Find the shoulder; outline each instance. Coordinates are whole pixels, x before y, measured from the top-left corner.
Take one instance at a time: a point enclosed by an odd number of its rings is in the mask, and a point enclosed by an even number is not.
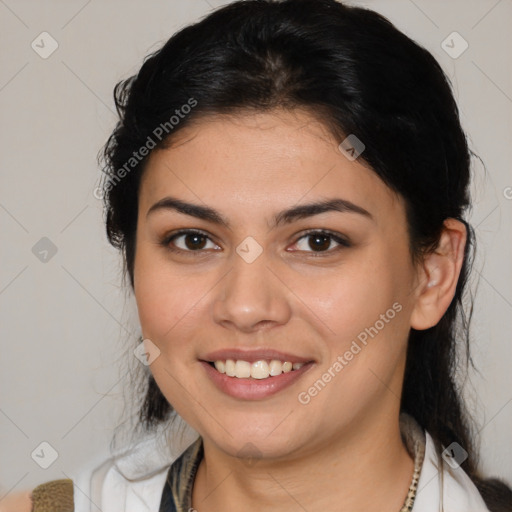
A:
[[[175,437],[171,447],[168,438],[160,436],[148,436],[130,448],[109,457],[98,456],[69,473],[69,478],[65,480],[54,480],[43,483],[30,491],[11,493],[0,501],[0,512],[32,512],[33,508],[38,511],[39,504],[44,504],[44,510],[58,509],[79,512],[120,512],[146,512],[158,510],[168,472],[171,465],[197,437],[197,433],[190,431],[185,435]],[[60,507],[65,502],[64,508]]]
[[[490,512],[474,483],[461,467],[454,463],[450,464],[442,458],[437,455],[433,440],[429,433],[425,431],[425,456],[418,483],[417,492],[412,512],[430,512],[434,510],[445,510],[451,512]]]
[[[147,438],[131,449],[103,461],[99,464],[84,467],[73,476],[74,490],[75,512],[95,512],[99,509],[103,512],[142,512],[158,510],[166,478],[171,465],[187,447],[193,436],[181,442],[177,442],[172,451],[163,439]]]
[[[135,480],[130,480],[120,473],[113,459],[109,459],[98,467],[91,470],[83,470],[75,478],[64,481],[69,485],[63,486],[63,480],[48,481],[39,485],[31,491],[11,493],[0,501],[0,512],[32,512],[54,510],[63,510],[77,512],[95,512],[99,509],[103,512],[118,512],[122,510],[126,512],[147,512],[158,510],[168,468],[163,468],[149,476]]]
[[[30,497],[31,493],[29,490],[21,492],[11,493],[4,497],[0,502],[0,512],[31,512],[32,508],[32,502]]]
[[[0,500],[0,512],[40,512],[50,510],[74,511],[73,498],[73,483],[71,479],[58,479],[41,484],[30,491],[25,491],[9,494]]]
[[[117,512],[121,510],[128,512],[158,510],[168,468],[165,466],[152,474],[131,479],[121,472],[114,459],[109,459],[95,469],[83,471],[74,478],[75,489],[74,493],[75,505],[74,512],[91,512],[99,509],[103,512]]]

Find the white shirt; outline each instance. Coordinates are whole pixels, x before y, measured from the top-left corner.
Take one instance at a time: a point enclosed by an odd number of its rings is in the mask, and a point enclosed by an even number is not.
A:
[[[162,493],[170,464],[198,437],[196,433],[194,437],[188,436],[172,454],[162,455],[166,452],[155,438],[145,439],[132,450],[117,458],[116,463],[112,457],[98,466],[86,468],[72,477],[75,485],[74,494],[75,512],[158,512]],[[476,487],[461,467],[453,468],[448,463],[443,463],[443,473],[439,471],[441,464],[434,447],[433,438],[425,431],[425,453],[412,512],[489,512]]]

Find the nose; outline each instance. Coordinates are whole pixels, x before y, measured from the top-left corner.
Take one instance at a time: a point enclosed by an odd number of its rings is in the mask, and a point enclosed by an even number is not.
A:
[[[249,333],[266,330],[275,326],[287,323],[291,315],[291,309],[288,299],[288,289],[269,266],[264,251],[255,261],[249,263],[235,254],[232,268],[224,277],[216,288],[216,296],[214,297],[213,312],[215,322],[225,327],[245,333]]]

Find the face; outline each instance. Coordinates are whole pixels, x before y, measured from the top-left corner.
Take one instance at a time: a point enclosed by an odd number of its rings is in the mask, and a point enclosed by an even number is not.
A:
[[[179,414],[207,440],[226,453],[237,455],[249,444],[265,457],[289,457],[320,449],[343,436],[350,436],[366,422],[387,421],[398,410],[410,322],[415,271],[410,258],[404,201],[390,190],[375,173],[356,160],[350,161],[338,148],[339,142],[308,112],[298,111],[204,118],[181,130],[170,148],[151,153],[140,186],[134,278],[134,289],[143,336],[161,351],[149,368],[162,392]]]

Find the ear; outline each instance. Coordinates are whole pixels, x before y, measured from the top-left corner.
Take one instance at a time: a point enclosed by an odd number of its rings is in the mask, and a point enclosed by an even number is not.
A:
[[[411,316],[411,327],[418,330],[427,329],[437,324],[448,308],[454,296],[464,258],[464,253],[467,237],[466,226],[461,222],[452,218],[444,220],[444,226],[437,247],[434,252],[427,254],[418,269],[418,278],[415,291],[416,298],[414,307]]]

